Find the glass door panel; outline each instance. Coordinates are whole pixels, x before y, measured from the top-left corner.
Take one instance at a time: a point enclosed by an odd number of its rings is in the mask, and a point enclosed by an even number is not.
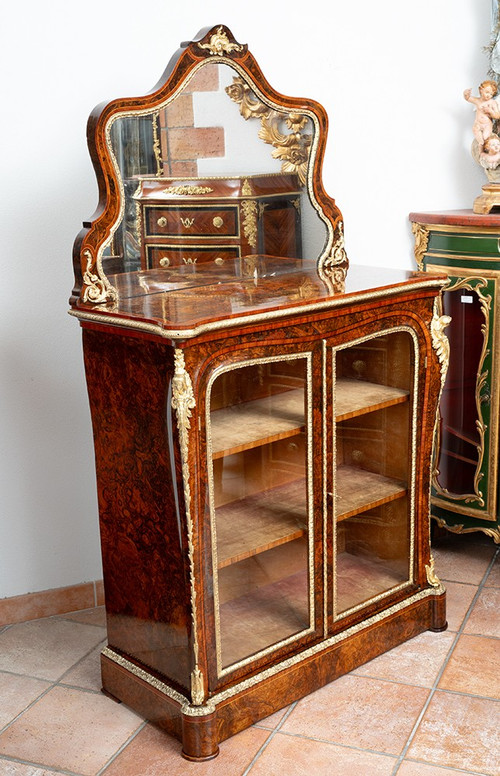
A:
[[[454,289],[443,294],[443,312],[452,318],[446,332],[450,345],[451,355],[445,384],[440,404],[440,435],[436,482],[437,489],[445,493],[460,495],[474,494],[476,502],[480,499],[477,490],[479,469],[483,453],[483,440],[479,430],[484,428],[482,418],[479,414],[480,408],[478,381],[480,377],[484,355],[487,315],[478,295],[471,285],[459,282]]]
[[[341,615],[408,582],[411,575],[410,538],[409,485],[411,477],[412,423],[411,415],[413,383],[413,342],[410,333],[398,331],[339,350],[336,355],[334,393],[336,464],[334,483],[335,552],[336,556],[334,583],[335,615]]]
[[[300,634],[312,626],[311,542],[312,496],[309,480],[312,412],[310,394],[310,356],[299,356],[272,361],[254,361],[218,374],[211,385],[208,422],[211,454],[210,505],[214,559],[214,593],[219,672],[235,664]]]

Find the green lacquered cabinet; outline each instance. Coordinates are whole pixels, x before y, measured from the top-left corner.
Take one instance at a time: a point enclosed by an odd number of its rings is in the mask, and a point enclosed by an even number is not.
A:
[[[449,368],[440,403],[439,418],[439,432],[436,439],[432,481],[431,513],[439,525],[457,533],[481,530],[500,544],[499,490],[498,467],[500,382],[499,367],[500,301],[498,285],[500,276],[500,214],[478,215],[469,210],[410,214],[415,241],[415,257],[420,270],[425,272],[446,271],[451,281],[443,297],[443,312],[452,319],[446,331],[450,344]]]

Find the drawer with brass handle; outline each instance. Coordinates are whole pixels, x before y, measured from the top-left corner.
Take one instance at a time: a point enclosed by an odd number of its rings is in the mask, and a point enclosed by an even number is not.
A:
[[[191,246],[181,245],[166,245],[146,244],[147,269],[164,268],[174,268],[192,265],[204,265],[211,264],[218,267],[225,266],[229,269],[236,262],[235,272],[239,275],[239,263],[240,251],[238,246],[207,246],[195,245]]]
[[[238,237],[239,233],[239,213],[237,205],[222,207],[218,205],[210,206],[193,206],[149,205],[144,208],[144,228],[145,238],[163,236],[178,237],[211,237],[216,236]]]

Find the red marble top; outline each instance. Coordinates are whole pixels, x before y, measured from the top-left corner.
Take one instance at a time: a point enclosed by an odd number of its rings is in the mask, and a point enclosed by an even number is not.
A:
[[[412,212],[409,216],[409,221],[425,224],[434,224],[456,226],[470,226],[500,228],[500,213],[497,212],[488,214],[476,214],[470,209],[464,209],[462,210],[436,211],[426,212]]]

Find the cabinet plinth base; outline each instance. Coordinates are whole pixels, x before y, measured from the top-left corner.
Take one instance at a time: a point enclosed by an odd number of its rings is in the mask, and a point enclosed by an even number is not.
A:
[[[175,691],[168,695],[161,687],[162,683],[152,677],[150,682],[146,670],[137,668],[125,658],[117,662],[106,654],[101,655],[102,680],[105,690],[182,742],[182,757],[196,762],[217,757],[219,743],[291,703],[307,695],[374,658],[426,630],[442,630],[446,628],[445,609],[445,592],[439,588],[436,592],[408,603],[402,602],[401,609],[380,620],[375,619],[357,632],[352,632],[340,641],[326,644],[324,649],[306,651],[302,659],[261,681],[257,678],[242,682],[232,695],[218,699],[217,695],[210,699],[210,706],[200,707],[194,714],[187,701],[184,705]]]
[[[448,628],[448,622],[444,622],[446,623],[442,626],[440,627],[430,627],[429,630],[436,633],[443,632],[447,630]]]
[[[182,757],[187,760],[193,762],[201,762],[210,760],[214,759],[218,756],[219,752],[219,747],[217,747],[215,753],[204,757],[196,757],[186,754],[183,749],[181,752]]]
[[[183,758],[192,761],[198,762],[213,759],[219,754],[219,749],[216,731],[216,711],[202,716],[191,716],[186,714],[182,714],[182,738],[183,748],[181,753]]]
[[[108,698],[118,704],[121,704],[122,702],[120,699],[113,695],[109,692],[103,687],[101,687],[101,693]]]
[[[469,517],[454,512],[449,509],[439,508],[433,505],[431,514],[432,522],[432,526],[437,524],[438,530],[442,529],[442,535],[448,533],[461,534],[478,532],[482,532],[492,539],[495,544],[500,544],[500,528],[496,525],[488,521]]]
[[[431,623],[428,629],[433,632],[441,632],[447,630],[448,626],[446,618],[446,603],[444,597],[437,596],[432,599]]]

